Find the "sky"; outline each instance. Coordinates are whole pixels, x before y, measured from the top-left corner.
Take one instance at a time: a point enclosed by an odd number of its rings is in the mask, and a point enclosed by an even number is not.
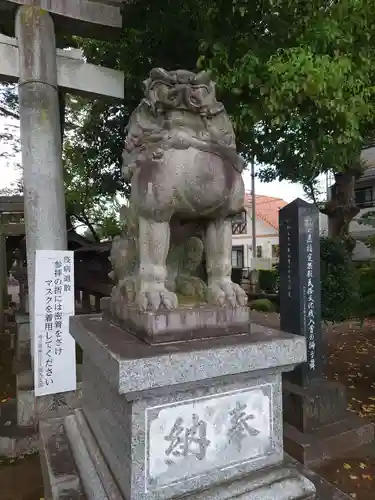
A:
[[[259,195],[265,195],[278,198],[281,198],[287,202],[290,202],[297,198],[301,198],[307,200],[306,196],[303,190],[302,185],[285,181],[280,182],[276,181],[269,183],[265,183],[261,182],[257,177],[255,180],[255,193]],[[250,169],[246,169],[243,175],[246,190],[251,192],[251,174]]]
[[[9,160],[3,156],[6,153],[10,153],[12,148],[2,142],[0,138],[0,190],[2,189],[11,187],[12,183],[16,182],[19,179],[20,173],[19,169],[16,169],[14,165],[17,163],[21,163],[20,155],[18,155],[11,160]],[[0,117],[0,126],[1,130],[5,132],[10,131],[15,135],[19,135],[19,125],[17,121],[13,119],[8,118]]]

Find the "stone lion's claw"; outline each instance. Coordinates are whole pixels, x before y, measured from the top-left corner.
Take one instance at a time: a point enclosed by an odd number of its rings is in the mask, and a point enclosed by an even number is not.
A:
[[[144,289],[138,292],[135,299],[135,302],[142,311],[150,310],[152,311],[156,311],[163,307],[169,310],[175,309],[178,305],[178,301],[176,295],[165,288],[160,287],[160,285],[156,287],[154,284],[150,284],[149,287],[144,287]]]
[[[245,291],[238,285],[232,282],[227,280],[223,281],[218,280],[209,284],[208,289],[208,300],[210,303],[217,304],[221,306],[227,306],[234,307],[245,306],[247,303],[247,296]]]
[[[174,293],[168,291],[160,293],[162,301],[165,307],[169,310],[175,309],[177,307],[178,303],[177,297]]]

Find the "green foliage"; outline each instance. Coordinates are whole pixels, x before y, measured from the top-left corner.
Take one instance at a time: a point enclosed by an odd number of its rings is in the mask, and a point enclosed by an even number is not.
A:
[[[368,131],[374,129],[375,52],[373,27],[375,19],[375,0],[348,0],[328,3],[322,0],[310,3],[303,0],[256,0],[250,4],[246,1],[178,0],[172,2],[156,0],[146,5],[138,2],[126,6],[123,38],[117,42],[102,42],[76,39],[90,62],[107,65],[125,71],[125,85],[124,115],[126,119],[142,97],[140,84],[152,67],[159,66],[171,69],[176,67],[210,69],[217,83],[219,93],[234,121],[240,150],[248,158],[255,155],[262,167],[260,174],[263,180],[285,179],[302,182],[309,190],[320,172],[346,170],[356,161]]]
[[[87,120],[85,129],[82,133],[83,138],[96,139],[96,153],[106,151],[107,163],[113,165],[117,179],[121,179],[121,158],[125,133],[124,129],[131,114],[143,97],[142,81],[146,78],[153,67],[194,69],[199,55],[199,44],[204,31],[204,17],[197,0],[175,0],[177,1],[139,2],[127,3],[126,8],[124,30],[120,40],[109,42],[74,37],[71,43],[79,45],[89,62],[120,70],[124,72],[124,100],[121,106],[112,106],[97,102]],[[129,196],[129,186],[118,186],[119,191],[125,195]],[[100,123],[105,119],[111,119],[111,127],[105,127]],[[103,185],[102,192],[107,190]],[[100,129],[100,137],[96,132]]]
[[[120,204],[116,195],[122,188],[124,195],[126,189],[120,177],[120,157],[114,157],[114,151],[120,151],[121,136],[115,132],[112,118],[116,110],[103,103],[67,96],[67,118],[73,126],[71,130],[66,132],[63,153],[63,158],[67,211],[74,226],[87,226],[95,240],[114,236],[120,232],[119,217],[119,210]],[[107,137],[104,148],[101,141],[103,137]]]
[[[250,304],[250,308],[259,312],[275,312],[275,307],[273,303],[268,299],[262,298],[260,298],[255,300]]]
[[[268,294],[273,294],[277,293],[278,279],[278,272],[275,268],[271,270],[258,270],[259,276],[259,286],[261,290]]]
[[[358,312],[359,302],[359,288],[358,277],[355,266],[343,242],[338,238],[321,238],[321,243],[320,247],[321,255],[321,291],[322,313],[323,319],[327,321],[340,322],[355,316]]]
[[[360,314],[362,319],[368,317],[375,316],[375,261],[369,261],[362,265],[358,270],[359,276],[360,300]]]
[[[16,170],[21,178],[21,167],[16,160],[20,152],[19,129],[19,121],[17,101],[17,96],[14,85],[4,84],[0,86],[0,117],[2,122],[2,126],[0,132],[0,161],[3,167],[9,169]],[[10,195],[19,194],[20,190],[22,191],[21,183],[18,178],[17,181],[13,182],[9,187],[1,190],[1,194],[6,195]],[[6,178],[8,176],[7,172],[4,172]]]
[[[197,66],[212,70],[218,88],[218,92],[234,122],[240,151],[248,158],[254,156],[262,166],[260,174],[263,180],[284,179],[301,182],[310,189],[319,174],[328,171],[347,171],[357,159],[368,134],[374,131],[375,49],[375,0],[343,0],[339,2],[292,0],[255,0],[251,3],[244,0],[156,0],[152,2],[131,2],[124,5],[124,29],[119,41],[102,42],[74,37],[59,41],[59,45],[81,46],[89,62],[123,70],[125,78],[125,99],[120,107],[94,100],[85,119],[85,126],[66,150],[70,163],[68,176],[84,179],[86,174],[82,163],[89,162],[91,191],[110,198],[114,192],[128,195],[128,186],[122,185],[120,162],[125,123],[142,96],[141,83],[153,66],[193,69]],[[80,210],[81,206],[76,196],[67,205]],[[15,109],[11,95],[7,96],[8,109]],[[78,165],[76,175],[73,170],[76,159]]]
[[[375,19],[375,0],[346,0],[328,3],[322,0],[310,3],[303,0],[256,0],[250,4],[243,0],[228,1],[194,0],[168,2],[157,0],[145,6],[142,2],[126,6],[124,34],[120,42],[110,43],[77,40],[90,61],[123,70],[125,75],[124,116],[126,120],[141,98],[141,82],[153,66],[160,66],[171,69],[176,67],[210,69],[217,83],[219,98],[223,101],[234,122],[240,151],[248,159],[254,156],[261,165],[260,176],[265,181],[288,179],[293,182],[301,182],[309,193],[314,193],[317,176],[326,171],[340,172],[350,170],[357,161],[362,147],[374,129],[375,50],[373,26]],[[342,214],[337,208],[337,219]]]
[[[371,248],[371,249],[375,249],[375,235],[371,235],[373,236],[368,237],[367,242],[366,241],[367,246]]]
[[[290,0],[265,0],[249,3],[244,0],[232,2],[217,0],[207,14],[207,28],[199,62],[201,66],[210,68],[213,72],[227,107],[235,121],[237,132],[244,154],[255,155],[260,163],[265,164],[260,176],[265,180],[286,179],[309,185],[320,172],[346,170],[358,159],[366,134],[374,130],[374,82],[375,58],[373,29],[375,0],[345,0],[338,2]]]

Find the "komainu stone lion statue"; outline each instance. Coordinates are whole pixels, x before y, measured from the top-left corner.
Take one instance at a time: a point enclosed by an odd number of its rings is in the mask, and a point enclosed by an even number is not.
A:
[[[135,304],[142,310],[175,309],[178,305],[177,294],[196,294],[212,304],[234,307],[247,304],[247,296],[243,289],[231,281],[232,216],[243,208],[244,188],[241,173],[244,165],[236,150],[234,132],[223,105],[216,100],[214,83],[206,72],[196,74],[185,70],[168,71],[158,68],[152,70],[144,85],[144,98],[130,117],[123,156],[123,176],[131,181],[131,206],[128,210],[126,235],[114,241],[111,256],[115,284],[111,298],[112,308],[118,312],[129,303]],[[205,255],[207,283],[203,283],[198,269]]]

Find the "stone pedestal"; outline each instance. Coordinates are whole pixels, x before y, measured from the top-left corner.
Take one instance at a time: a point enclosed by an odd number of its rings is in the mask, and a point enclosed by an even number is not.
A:
[[[68,393],[52,395],[36,398],[34,391],[34,379],[31,364],[29,329],[29,318],[27,314],[16,313],[16,350],[13,371],[16,376],[16,385],[17,391],[16,398],[1,405],[0,422],[0,456],[5,456],[13,458],[22,454],[35,453],[38,449],[38,426],[39,420],[66,416],[80,406],[80,402],[82,386],[81,381],[81,365],[77,366],[77,378],[79,382],[76,390]]]
[[[29,428],[30,430],[35,432],[37,427],[33,376],[31,351],[30,330],[29,315],[24,313],[18,312],[16,315],[16,345],[14,362],[13,367],[13,372],[16,376],[17,400],[17,426]]]
[[[177,498],[187,495],[197,499],[228,499],[236,497],[261,500],[324,499],[347,499],[332,488],[326,496],[316,495],[314,485],[283,452],[281,373],[291,369],[306,358],[306,346],[303,338],[253,325],[251,334],[150,345],[97,315],[71,317],[71,333],[84,352],[82,409],[64,418],[40,422],[41,457],[47,498],[56,499],[68,494],[77,499],[84,494],[88,500],[100,498],[147,500]]]
[[[28,315],[19,312],[15,314],[16,325],[14,346],[15,348],[15,354],[12,368],[16,379],[16,398],[8,401],[1,405],[0,422],[0,455],[13,458],[26,453],[34,453],[37,449],[37,444],[38,438],[36,426],[35,409],[35,398],[33,393],[32,376],[30,350],[29,321]]]
[[[374,425],[370,422],[363,419],[346,410],[347,406],[346,389],[342,384],[322,378],[306,387],[284,380],[283,387],[284,421],[284,442],[285,450],[299,461],[309,466],[317,466],[324,461],[347,455],[348,452],[374,441]]]
[[[20,311],[15,313],[15,320],[17,327],[16,358],[21,358],[23,353],[26,352],[30,353],[30,347],[29,343],[30,339],[30,332],[29,315],[26,313]]]
[[[207,338],[250,333],[250,324],[248,320],[250,309],[246,306],[230,308],[205,304],[199,305],[180,305],[176,310],[162,310],[157,312],[147,311],[140,311],[136,305],[131,304],[121,309],[121,319],[117,315],[115,306],[109,297],[101,298],[101,310],[105,319],[117,325],[124,330],[130,331],[149,344],[165,343],[171,341],[186,341]]]

